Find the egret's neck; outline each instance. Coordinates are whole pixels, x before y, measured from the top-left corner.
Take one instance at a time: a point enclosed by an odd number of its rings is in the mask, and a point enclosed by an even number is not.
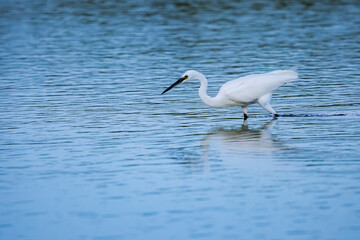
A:
[[[197,77],[201,84],[199,90],[199,95],[202,101],[207,105],[211,107],[221,107],[216,100],[216,98],[213,98],[207,95],[207,92],[208,82],[206,78],[203,74],[199,73]]]

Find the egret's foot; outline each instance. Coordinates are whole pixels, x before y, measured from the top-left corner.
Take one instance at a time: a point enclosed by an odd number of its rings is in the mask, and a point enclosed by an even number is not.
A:
[[[246,114],[244,114],[244,120],[248,119],[248,115]]]
[[[274,116],[274,120],[275,119],[279,117],[279,114],[275,113],[277,114],[274,114],[273,118]]]

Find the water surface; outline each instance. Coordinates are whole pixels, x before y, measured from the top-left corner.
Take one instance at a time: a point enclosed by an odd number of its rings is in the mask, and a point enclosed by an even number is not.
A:
[[[272,1],[227,2],[187,1],[137,1],[4,1],[0,3],[0,194],[0,239],[356,239],[360,239],[360,84],[360,4],[356,1]],[[282,116],[275,120],[256,104],[249,107],[249,119],[243,123],[241,108],[212,109],[203,104],[197,94],[197,81],[184,84],[163,95],[159,94],[188,69],[197,69],[209,78],[209,95],[214,96],[223,82],[248,74],[297,67],[300,79],[282,87],[273,94],[272,106]]]

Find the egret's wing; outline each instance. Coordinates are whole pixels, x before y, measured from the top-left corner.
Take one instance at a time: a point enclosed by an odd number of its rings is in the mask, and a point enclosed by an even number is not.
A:
[[[224,84],[220,89],[220,93],[233,101],[240,103],[249,103],[255,101],[262,96],[275,90],[282,85],[288,82],[296,80],[298,75],[296,72],[288,70],[280,70],[262,74],[258,74],[250,75],[230,81]]]
[[[254,79],[256,79],[259,74],[252,74],[254,75],[249,75],[236,79],[229,81],[222,85],[221,89],[220,87],[220,92],[226,93],[230,92],[235,89],[239,89],[240,88],[248,82]],[[260,75],[262,75],[261,73]]]
[[[285,82],[289,82],[294,81],[298,78],[298,73],[294,71],[290,70],[278,70],[274,71],[266,73],[265,74],[273,75],[277,75],[285,78],[289,80]]]

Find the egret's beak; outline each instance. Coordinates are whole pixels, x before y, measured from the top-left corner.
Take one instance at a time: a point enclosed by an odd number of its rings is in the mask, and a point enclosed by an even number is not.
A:
[[[161,94],[164,94],[165,93],[177,85],[183,82],[186,78],[187,77],[182,77],[179,79],[174,83],[162,92]]]

